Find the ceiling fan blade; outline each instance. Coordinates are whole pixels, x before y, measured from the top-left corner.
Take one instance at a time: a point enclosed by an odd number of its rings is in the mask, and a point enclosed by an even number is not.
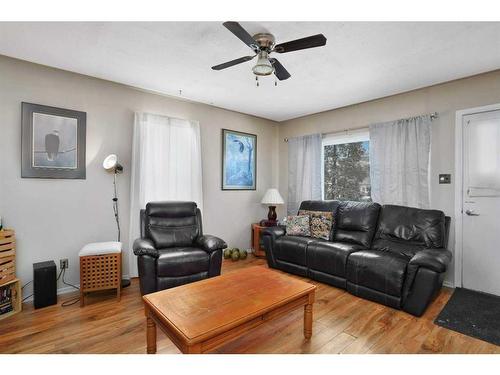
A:
[[[223,25],[237,37],[256,52],[260,50],[260,49],[257,43],[253,38],[238,22],[228,21],[223,23]]]
[[[212,67],[213,70],[221,70],[238,64],[252,60],[255,56],[246,56],[226,62]]]
[[[273,58],[269,59],[269,60],[274,67],[275,70],[274,73],[279,80],[285,80],[291,77],[290,73],[285,69],[277,59]]]
[[[274,51],[280,53],[285,53],[304,49],[317,47],[324,46],[327,40],[323,34],[319,34],[311,36],[291,41],[279,44],[275,46]]]

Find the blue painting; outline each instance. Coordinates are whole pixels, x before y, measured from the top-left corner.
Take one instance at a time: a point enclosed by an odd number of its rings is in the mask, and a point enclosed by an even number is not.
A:
[[[256,135],[244,133],[223,129],[222,134],[223,139],[222,186],[223,190],[256,190]]]

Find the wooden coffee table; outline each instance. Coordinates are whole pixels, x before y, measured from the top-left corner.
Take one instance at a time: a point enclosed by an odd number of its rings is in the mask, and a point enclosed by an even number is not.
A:
[[[271,270],[264,266],[254,266],[212,278],[143,296],[147,321],[147,353],[156,354],[156,326],[158,325],[162,330],[183,353],[202,353],[211,351],[269,320],[283,315],[293,309],[304,306],[304,337],[309,340],[312,335],[312,309],[316,286],[276,271]]]

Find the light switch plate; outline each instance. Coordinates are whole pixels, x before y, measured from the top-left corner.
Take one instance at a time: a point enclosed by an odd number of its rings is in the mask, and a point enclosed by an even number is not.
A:
[[[451,182],[451,174],[439,174],[439,184],[450,184]]]

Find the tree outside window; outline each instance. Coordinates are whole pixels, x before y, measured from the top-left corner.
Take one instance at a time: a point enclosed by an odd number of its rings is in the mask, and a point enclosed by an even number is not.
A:
[[[335,200],[371,201],[370,186],[369,141],[362,141],[358,142],[354,142],[334,144],[326,144],[323,151],[324,159],[324,169],[323,173],[324,179],[324,199]]]

